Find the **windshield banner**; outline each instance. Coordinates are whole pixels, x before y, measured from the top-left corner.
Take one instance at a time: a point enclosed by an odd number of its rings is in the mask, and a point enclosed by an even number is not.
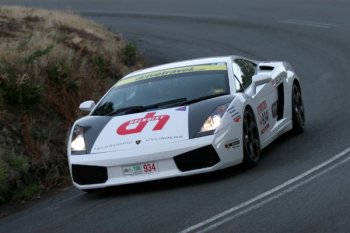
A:
[[[139,75],[130,77],[125,79],[123,79],[116,83],[115,86],[119,86],[135,82],[144,80],[158,77],[171,75],[178,74],[195,72],[208,71],[223,71],[227,70],[226,64],[222,63],[218,63],[220,64],[211,64],[205,65],[189,66],[181,67],[168,69],[152,72]]]

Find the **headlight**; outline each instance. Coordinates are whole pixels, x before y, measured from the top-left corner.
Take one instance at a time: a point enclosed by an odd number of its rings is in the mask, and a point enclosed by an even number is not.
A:
[[[84,134],[84,130],[82,127],[76,126],[74,129],[72,137],[71,146],[71,150],[72,154],[82,154],[86,152],[86,147],[83,132]]]
[[[222,117],[224,114],[229,105],[229,103],[226,104],[222,105],[221,105],[216,108],[206,120],[203,125],[200,131],[201,133],[217,129],[220,126]]]

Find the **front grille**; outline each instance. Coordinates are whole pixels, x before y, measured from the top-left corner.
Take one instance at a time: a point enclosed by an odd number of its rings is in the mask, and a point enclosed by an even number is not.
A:
[[[77,165],[72,165],[72,175],[74,182],[81,185],[96,184],[104,183],[107,181],[108,177],[107,172],[107,168],[105,167],[97,166]]]
[[[220,161],[220,159],[217,154],[214,148],[210,145],[211,146],[207,146],[187,152],[178,156],[174,157],[174,160],[178,169],[183,172],[192,170],[205,168],[214,166],[216,164]]]

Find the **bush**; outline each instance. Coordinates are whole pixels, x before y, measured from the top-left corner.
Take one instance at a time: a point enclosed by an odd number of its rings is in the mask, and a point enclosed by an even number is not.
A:
[[[5,162],[1,159],[0,160],[0,203],[4,202],[6,199],[5,195],[7,188],[7,184],[6,177],[7,171]]]
[[[14,170],[15,172],[19,173],[23,173],[27,172],[28,168],[28,159],[25,157],[20,155],[18,156],[13,156],[9,158],[7,162],[10,168]]]
[[[122,56],[124,64],[130,66],[134,65],[138,59],[138,51],[137,46],[133,43],[127,43],[122,50]]]
[[[106,67],[106,63],[104,59],[102,58],[104,57],[99,56],[94,59],[94,63],[98,71],[99,77],[101,78],[105,78],[107,74],[108,71]]]
[[[26,186],[21,190],[17,193],[15,194],[16,198],[16,199],[25,200],[31,200],[40,196],[42,189],[42,187],[38,184],[34,183]]]
[[[6,186],[6,167],[5,163],[1,158],[0,161],[0,190],[5,188]]]
[[[26,58],[25,61],[27,63],[33,63],[33,62],[41,57],[46,55],[49,54],[53,47],[53,45],[51,45],[49,46],[44,49],[39,49],[35,51]]]
[[[12,105],[21,105],[25,107],[30,107],[40,102],[42,96],[41,95],[41,91],[42,93],[40,86],[30,82],[22,83],[17,83],[13,81],[10,81],[6,86],[3,96],[5,103]]]

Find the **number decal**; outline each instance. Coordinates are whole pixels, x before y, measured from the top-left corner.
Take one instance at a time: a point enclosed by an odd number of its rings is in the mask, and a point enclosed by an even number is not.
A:
[[[150,121],[157,121],[157,124],[154,126],[153,131],[162,130],[165,125],[170,118],[170,116],[168,115],[163,115],[155,116],[156,112],[150,112],[152,113],[147,113],[145,117],[143,118],[138,119],[130,120],[120,125],[116,132],[120,135],[136,134],[141,133],[146,126]]]
[[[153,163],[147,163],[149,164],[144,164],[143,167],[144,173],[156,172],[155,171],[157,170],[155,164]]]
[[[264,134],[267,130],[269,127],[269,121],[268,110],[267,106],[266,101],[261,102],[257,108],[258,112],[258,118],[260,129],[261,134]]]

